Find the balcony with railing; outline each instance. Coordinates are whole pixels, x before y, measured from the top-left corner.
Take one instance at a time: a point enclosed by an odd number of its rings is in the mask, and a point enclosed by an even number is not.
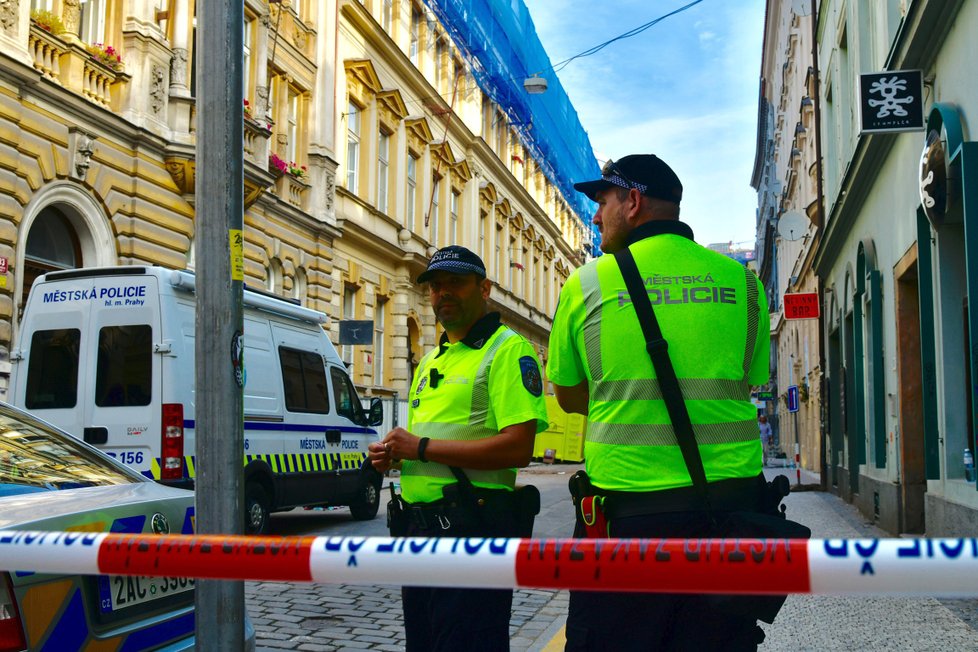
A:
[[[120,68],[114,68],[94,58],[79,41],[70,41],[42,28],[32,21],[28,39],[28,45],[34,67],[47,79],[77,93],[95,103],[108,109],[115,109],[118,86],[127,82],[131,77]]]

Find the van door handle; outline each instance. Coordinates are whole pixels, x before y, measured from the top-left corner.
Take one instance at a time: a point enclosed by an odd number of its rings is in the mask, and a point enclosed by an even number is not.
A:
[[[338,430],[327,430],[325,433],[327,443],[332,444],[340,444],[341,440],[341,432]]]
[[[86,443],[94,445],[102,445],[107,443],[108,435],[106,427],[86,427],[83,431],[83,438]]]

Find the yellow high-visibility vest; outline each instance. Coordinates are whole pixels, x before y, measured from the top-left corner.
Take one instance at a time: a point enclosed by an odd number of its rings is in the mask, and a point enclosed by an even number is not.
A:
[[[675,232],[661,232],[630,245],[668,348],[691,420],[708,481],[755,476],[761,471],[762,455],[756,409],[750,400],[750,387],[768,382],[770,341],[768,308],[764,290],[754,273],[730,258],[707,249]],[[691,482],[648,354],[639,322],[614,256],[602,256],[575,271],[562,289],[551,335],[547,370],[549,379],[559,386],[575,386],[586,380],[590,391],[585,451],[586,469],[593,483],[602,489],[641,492],[689,486]]]

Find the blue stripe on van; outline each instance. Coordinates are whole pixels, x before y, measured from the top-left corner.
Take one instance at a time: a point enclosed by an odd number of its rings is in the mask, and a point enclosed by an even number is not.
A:
[[[244,430],[269,431],[286,431],[309,432],[321,433],[326,429],[339,431],[343,433],[366,434],[377,434],[376,429],[370,428],[350,426],[332,426],[326,427],[322,425],[258,422],[244,421]],[[195,420],[185,420],[183,426],[186,429],[195,429]]]

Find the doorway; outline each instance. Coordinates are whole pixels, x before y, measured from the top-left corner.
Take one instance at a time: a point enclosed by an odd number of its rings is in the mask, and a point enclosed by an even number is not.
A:
[[[925,498],[926,488],[922,369],[921,364],[921,334],[919,308],[919,290],[917,249],[915,243],[894,268],[899,412],[900,437],[899,442],[901,487],[900,532],[922,534],[925,530]]]

